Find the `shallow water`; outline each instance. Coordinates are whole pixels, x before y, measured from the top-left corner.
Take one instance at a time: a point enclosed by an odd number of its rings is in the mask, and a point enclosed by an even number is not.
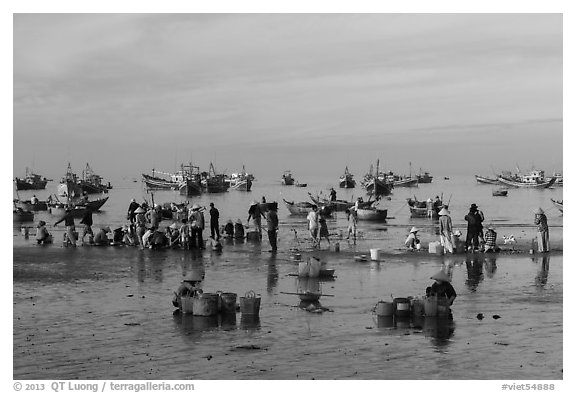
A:
[[[458,294],[453,309],[453,321],[435,318],[393,321],[374,316],[372,310],[378,300],[422,294],[430,276],[442,266],[443,258],[391,258],[383,262],[354,262],[349,253],[316,252],[337,272],[335,280],[320,282],[323,293],[335,296],[321,298],[322,305],[331,310],[320,314],[311,313],[299,308],[297,296],[279,293],[296,291],[299,279],[288,274],[298,271],[286,252],[273,256],[250,244],[228,246],[223,253],[184,254],[180,251],[156,251],[121,248],[49,248],[41,255],[32,248],[17,248],[14,254],[14,379],[311,379],[562,379],[562,256],[528,258],[502,255],[491,259],[480,254],[447,259],[445,263],[453,265],[453,284]],[[203,287],[206,292],[221,290],[241,295],[250,289],[262,295],[259,319],[245,318],[240,313],[225,318],[172,315],[171,297],[182,277],[194,269],[204,270],[206,277]],[[477,319],[477,313],[484,313],[485,319]]]
[[[452,194],[451,209],[455,225],[461,225],[469,203],[476,202],[490,220],[497,220],[499,235],[511,231],[524,247],[533,235],[531,208],[537,204],[547,208],[548,198],[562,199],[562,189],[537,191],[515,190],[505,199],[492,198],[490,186],[477,186],[466,179],[397,190],[388,203],[390,219],[387,224],[360,224],[361,237],[355,245],[341,241],[341,252],[312,251],[304,239],[305,219],[289,216],[284,206],[280,207],[280,252],[276,255],[267,253],[268,243],[225,243],[222,253],[213,251],[149,250],[91,247],[63,248],[60,241],[63,228],[56,229],[56,244],[42,248],[20,235],[19,226],[14,225],[14,351],[14,379],[462,379],[562,379],[563,289],[562,216],[553,210],[548,210],[554,253],[547,257],[518,254],[500,254],[496,258],[480,254],[445,257],[401,252],[404,237],[412,224],[424,228],[421,237],[424,243],[436,239],[433,221],[409,219],[404,199],[415,193],[421,200],[444,191],[444,196]],[[224,318],[173,315],[172,294],[183,277],[195,268],[205,273],[205,292],[226,291],[241,295],[252,289],[263,296],[259,319],[243,317],[240,313]],[[423,294],[431,276],[445,264],[453,267],[453,284],[457,292],[452,321],[434,318],[392,321],[374,316],[372,310],[378,300]],[[336,271],[336,280],[319,282],[324,295],[320,303],[331,311],[313,314],[298,307],[298,297],[280,292],[295,292],[303,283],[289,274],[297,272],[297,262],[291,261],[289,248],[299,247],[304,259],[314,253]],[[250,200],[266,195],[268,199],[308,200],[305,192],[327,188],[323,186],[312,188],[305,189],[255,183],[253,193],[233,191],[219,195],[205,195],[197,200],[204,205],[213,200],[224,218],[243,218]],[[113,189],[103,212],[95,216],[96,224],[122,224],[129,199],[142,191],[129,184]],[[354,262],[354,255],[366,253],[375,246],[387,252],[382,262]],[[328,225],[333,234],[346,227],[345,215],[339,213]],[[182,200],[180,196],[171,192],[156,192],[156,201]],[[339,190],[339,197],[349,199],[360,190]],[[48,213],[39,213],[34,222],[42,219],[55,220]],[[299,231],[297,240],[291,229]]]

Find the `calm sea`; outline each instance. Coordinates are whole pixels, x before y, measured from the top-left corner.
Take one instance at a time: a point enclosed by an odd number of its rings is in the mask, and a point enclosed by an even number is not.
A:
[[[268,254],[268,243],[225,243],[223,252],[185,252],[181,250],[142,251],[135,248],[61,247],[62,228],[56,229],[56,244],[42,248],[20,235],[19,226],[14,225],[14,337],[14,379],[469,379],[562,379],[563,287],[562,216],[552,205],[549,198],[562,199],[562,188],[535,190],[511,189],[507,197],[492,197],[493,186],[476,184],[473,176],[442,179],[415,188],[395,189],[389,200],[381,201],[391,217],[386,224],[360,222],[360,237],[355,245],[336,238],[347,226],[345,214],[338,213],[327,225],[341,246],[341,253],[324,250],[313,252],[305,238],[306,219],[290,216],[281,200],[310,201],[307,192],[327,194],[329,186],[338,186],[336,179],[306,179],[308,188],[281,186],[279,180],[254,182],[253,192],[230,191],[223,194],[207,194],[189,201],[206,206],[212,201],[220,211],[221,221],[240,218],[245,222],[250,201],[263,197],[280,202],[280,252],[276,255]],[[401,249],[410,226],[420,226],[423,243],[437,239],[434,223],[426,219],[410,219],[406,199],[414,195],[423,200],[438,195],[449,201],[454,225],[465,230],[463,218],[472,202],[477,204],[500,235],[513,233],[523,247],[535,236],[532,210],[539,206],[546,210],[551,228],[553,255],[545,257],[526,254],[433,256],[424,252],[414,255]],[[232,292],[242,295],[251,289],[263,296],[259,318],[245,318],[239,314],[225,318],[172,315],[171,295],[186,274],[195,269],[205,272],[204,290]],[[372,310],[378,300],[423,294],[431,276],[445,264],[453,268],[453,284],[457,292],[452,321],[430,318],[395,322],[376,317]],[[116,226],[123,224],[130,199],[152,199],[139,182],[114,183],[102,212],[94,216],[95,223]],[[299,248],[304,258],[314,254],[336,270],[336,280],[308,284],[291,275],[297,271],[297,263],[291,260],[290,248]],[[320,301],[329,311],[314,314],[299,308],[297,296],[280,293],[293,292],[305,285],[319,285],[326,296]],[[379,262],[355,263],[353,255],[366,254],[375,246],[391,253]],[[155,202],[184,201],[176,192],[159,191],[154,193]],[[361,189],[342,190],[336,187],[339,199],[353,199],[362,194]],[[49,189],[35,194],[44,200],[57,186],[49,182]],[[34,221],[56,221],[49,213],[39,213]],[[21,199],[30,197],[32,192],[19,192]]]

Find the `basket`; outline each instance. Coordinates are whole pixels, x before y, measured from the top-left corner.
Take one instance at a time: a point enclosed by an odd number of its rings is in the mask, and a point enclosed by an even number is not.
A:
[[[257,296],[254,291],[247,291],[244,297],[240,297],[240,310],[243,315],[259,315],[260,304],[261,302],[261,298],[258,294]]]
[[[186,314],[192,314],[193,312],[193,297],[189,296],[181,296],[181,304],[182,312]]]

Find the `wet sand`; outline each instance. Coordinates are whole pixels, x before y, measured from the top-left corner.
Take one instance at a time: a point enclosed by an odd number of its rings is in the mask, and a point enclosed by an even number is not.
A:
[[[519,252],[441,256],[420,252],[385,250],[380,261],[355,262],[354,255],[365,254],[375,245],[363,239],[355,247],[341,241],[341,252],[312,250],[306,241],[290,242],[285,237],[279,254],[268,253],[268,243],[224,243],[224,251],[141,250],[127,247],[88,247],[64,248],[57,244],[45,248],[14,237],[14,379],[447,379],[562,379],[562,293],[562,252],[557,245],[550,255],[529,255],[525,247]],[[252,319],[239,313],[209,317],[173,314],[172,293],[185,275],[195,269],[205,273],[204,292],[234,292],[240,296],[250,289],[262,295],[260,316]],[[453,320],[430,318],[395,320],[377,317],[372,311],[378,300],[422,294],[431,281],[429,276],[444,266],[450,266],[458,296],[453,307]],[[326,296],[320,299],[325,312],[312,313],[300,308],[297,296],[282,294],[302,288],[303,281],[293,276],[298,267],[289,249],[298,244],[303,259],[315,254],[337,271],[335,280],[317,282]]]

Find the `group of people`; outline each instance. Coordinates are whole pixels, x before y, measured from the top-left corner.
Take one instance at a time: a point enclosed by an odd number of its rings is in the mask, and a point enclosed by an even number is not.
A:
[[[485,233],[483,223],[485,218],[483,213],[474,202],[472,203],[464,219],[467,223],[467,232],[464,246],[466,251],[471,252],[475,252],[482,251],[488,253],[500,251],[500,247],[496,244],[497,234],[492,224],[487,226]],[[446,205],[438,212],[439,220],[439,225],[440,241],[445,253],[455,254],[461,235],[460,231],[453,231],[452,219]],[[549,232],[546,215],[542,209],[539,208],[534,211],[535,215],[534,222],[537,227],[538,252],[550,252]],[[421,247],[417,234],[419,230],[415,227],[412,227],[408,236],[405,241],[407,248],[411,250],[419,250]]]
[[[330,246],[329,233],[326,220],[327,212],[324,208],[319,209],[317,205],[312,205],[312,210],[307,214],[308,227],[309,231],[314,247],[320,248],[322,239],[325,238]]]

